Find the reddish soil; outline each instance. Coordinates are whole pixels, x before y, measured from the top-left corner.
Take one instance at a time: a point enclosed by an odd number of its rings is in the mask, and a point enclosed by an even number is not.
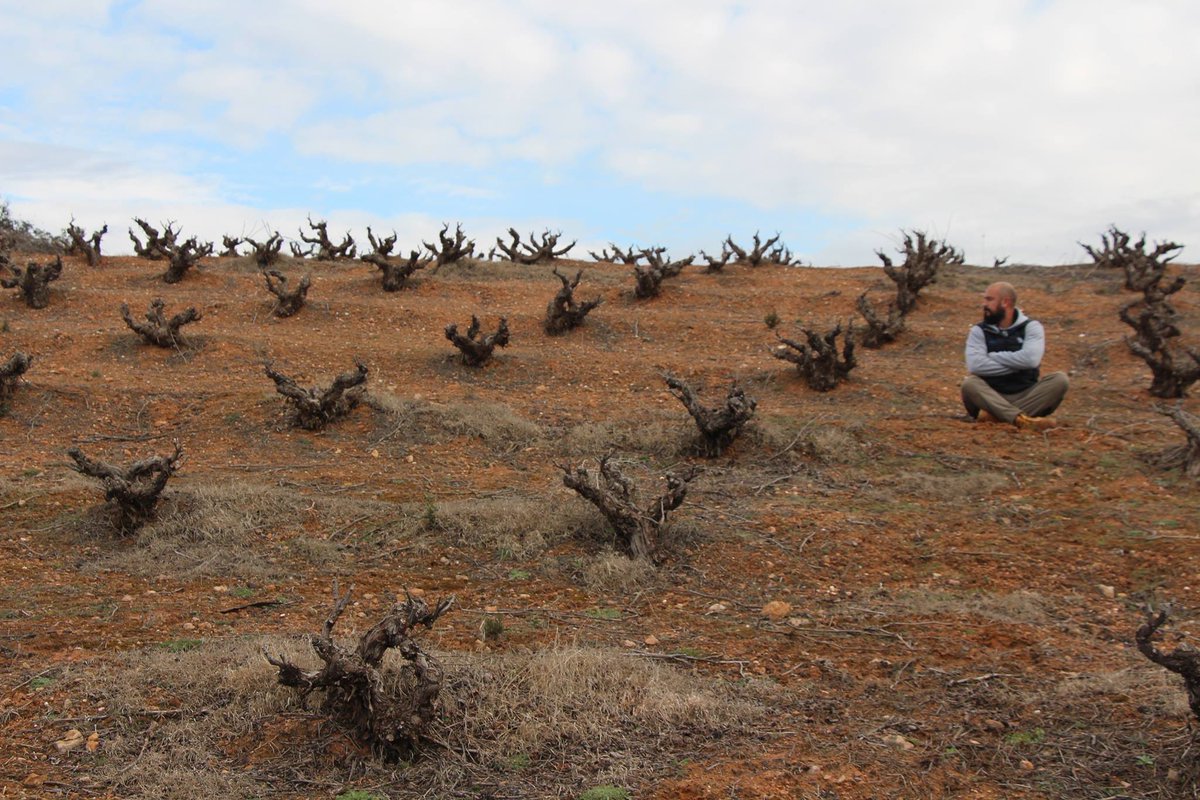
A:
[[[890,286],[879,269],[731,268],[715,276],[688,269],[651,301],[635,301],[629,268],[588,262],[577,296],[606,298],[580,329],[549,339],[539,322],[559,283],[546,268],[487,264],[420,275],[412,288],[388,295],[366,264],[315,264],[308,306],[293,318],[275,320],[262,280],[244,260],[210,259],[176,286],[162,284],[151,262],[109,257],[96,269],[71,258],[46,310],[28,310],[7,291],[0,299],[0,361],[20,349],[36,359],[0,419],[0,574],[0,792],[4,796],[104,796],[112,790],[90,780],[86,751],[59,753],[53,745],[70,727],[106,732],[103,718],[77,722],[84,699],[51,681],[64,662],[105,664],[118,654],[181,640],[315,632],[328,611],[330,577],[352,582],[367,615],[404,586],[458,597],[458,611],[427,636],[441,650],[475,651],[481,617],[490,609],[513,621],[489,649],[536,649],[566,638],[619,651],[674,656],[673,664],[723,682],[768,679],[791,697],[756,737],[711,743],[632,788],[639,798],[759,798],[1195,796],[1182,687],[1131,646],[1144,602],[1174,602],[1167,647],[1191,630],[1200,600],[1200,491],[1194,481],[1147,464],[1140,456],[1182,442],[1182,432],[1153,410],[1148,369],[1124,347],[1119,276],[1082,268],[952,269],[926,291],[899,341],[880,350],[861,350],[848,383],[816,394],[769,352],[776,339],[763,320],[773,310],[784,336],[851,317],[857,295],[871,286],[882,299]],[[247,546],[267,559],[262,578],[164,558],[160,571],[136,559],[145,542],[100,531],[98,486],[68,469],[67,447],[121,464],[183,444],[186,459],[165,496],[225,480],[325,500],[422,506],[518,496],[588,509],[564,487],[556,463],[598,458],[569,444],[587,422],[613,425],[616,452],[645,466],[636,476],[648,496],[671,464],[706,461],[707,471],[676,516],[687,537],[636,589],[603,591],[579,576],[598,544],[569,535],[523,551],[461,541],[376,547],[351,509],[335,525],[314,511],[307,523],[261,524]],[[979,314],[978,294],[998,274],[1018,285],[1021,307],[1045,324],[1049,345],[1045,369],[1069,371],[1072,385],[1056,429],[1042,434],[967,421],[958,400],[963,338]],[[536,427],[529,437],[446,432],[416,437],[373,402],[319,433],[294,429],[262,366],[266,360],[304,385],[326,383],[358,358],[371,368],[367,392],[440,413],[451,407],[502,410]],[[687,429],[686,413],[662,383],[663,370],[682,376],[715,400],[736,377],[758,401],[758,418],[725,455],[707,461],[653,444]],[[204,318],[184,329],[189,345],[168,351],[140,344],[116,311],[126,301],[136,315],[160,295],[170,313],[195,304]],[[441,331],[451,321],[464,328],[475,313],[488,331],[506,315],[513,341],[481,369],[462,367]],[[1196,267],[1178,267],[1190,283],[1176,298],[1187,331],[1200,331]],[[333,561],[306,559],[288,546],[300,540],[337,549]],[[282,594],[286,607],[225,610]],[[331,797],[331,789],[294,787],[284,795]],[[771,600],[791,604],[778,619],[762,613]]]

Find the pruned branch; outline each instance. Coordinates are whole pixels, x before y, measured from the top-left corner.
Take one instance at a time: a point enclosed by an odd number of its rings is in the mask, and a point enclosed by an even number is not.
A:
[[[491,358],[495,347],[505,347],[509,342],[510,336],[506,318],[501,318],[497,330],[493,333],[480,336],[480,322],[474,314],[465,336],[459,333],[455,323],[448,324],[444,331],[446,338],[460,351],[463,364],[470,366],[480,366]]]
[[[306,273],[293,288],[288,289],[288,279],[282,272],[275,270],[268,270],[263,272],[268,291],[277,298],[273,310],[274,315],[281,318],[292,316],[302,308],[306,301],[307,292],[311,284],[311,274]]]
[[[164,348],[171,348],[179,346],[183,340],[180,334],[180,327],[201,319],[201,313],[194,307],[189,307],[167,319],[164,312],[165,305],[162,298],[155,298],[148,307],[144,322],[133,319],[127,304],[123,303],[120,307],[121,315],[128,327],[139,335],[147,343]]]
[[[1135,635],[1135,641],[1138,649],[1147,659],[1169,671],[1176,673],[1183,678],[1190,708],[1195,718],[1200,719],[1200,653],[1186,645],[1182,645],[1171,653],[1165,653],[1156,648],[1152,639],[1158,631],[1168,620],[1168,612],[1165,608],[1157,614],[1148,613],[1146,622],[1139,627]]]
[[[393,606],[386,616],[364,633],[353,650],[333,640],[333,629],[350,601],[352,589],[341,595],[335,582],[333,593],[334,605],[319,634],[311,635],[310,644],[323,665],[317,669],[305,669],[281,656],[273,657],[264,649],[265,659],[278,669],[278,683],[299,690],[304,701],[314,690],[323,692],[321,710],[356,739],[388,759],[411,758],[421,745],[425,730],[433,718],[443,679],[443,671],[438,661],[424,651],[411,636],[419,625],[428,629],[454,605],[454,596],[443,599],[432,608],[406,591],[405,600]],[[383,665],[386,652],[393,649],[404,659],[398,674]]]
[[[614,243],[609,243],[612,250],[611,254],[608,249],[604,249],[598,254],[593,251],[589,251],[589,255],[596,261],[615,263],[619,262],[625,265],[636,265],[643,257],[642,252],[631,245],[627,248],[623,250],[620,246]]]
[[[275,382],[277,392],[285,397],[293,407],[295,424],[307,430],[319,430],[331,422],[349,413],[361,400],[362,386],[367,380],[368,368],[360,362],[356,362],[356,371],[339,374],[328,388],[313,387],[304,390],[293,379],[274,370],[270,364],[265,365],[266,374]]]
[[[69,448],[68,453],[75,463],[70,465],[72,469],[84,475],[100,480],[105,490],[105,499],[116,507],[115,527],[122,533],[131,533],[152,517],[160,495],[170,477],[178,470],[184,452],[180,443],[175,441],[173,454],[142,459],[125,468],[119,467],[87,457],[78,447]]]
[[[720,456],[740,433],[745,425],[753,416],[757,402],[746,395],[744,390],[734,382],[731,386],[722,405],[710,408],[701,404],[694,391],[687,383],[668,372],[663,376],[671,392],[685,407],[694,420],[701,434],[703,455],[711,457]]]
[[[1119,318],[1133,329],[1134,335],[1124,338],[1131,352],[1143,360],[1152,371],[1152,382],[1148,392],[1156,397],[1177,398],[1185,396],[1189,388],[1200,379],[1200,350],[1171,342],[1181,334],[1177,325],[1178,315],[1173,306],[1165,299],[1155,301],[1143,297],[1126,302],[1118,311]]]
[[[668,473],[666,491],[644,508],[639,507],[633,483],[621,473],[609,454],[600,459],[598,474],[594,475],[583,465],[574,467],[564,464],[557,465],[563,472],[563,484],[594,505],[605,516],[616,535],[616,544],[626,555],[636,559],[656,560],[663,544],[662,540],[669,514],[680,506],[686,496],[689,484],[700,472],[700,467],[692,466],[681,473]]]
[[[699,251],[699,257],[705,261],[705,273],[714,273],[721,272],[733,259],[734,254],[727,244],[723,244],[721,253],[719,257],[715,257],[708,254],[703,250]]]
[[[1181,406],[1177,404],[1169,407],[1158,405],[1155,410],[1171,419],[1185,433],[1185,441],[1181,444],[1171,446],[1147,459],[1162,470],[1179,468],[1190,478],[1200,478],[1200,418],[1183,410]]]

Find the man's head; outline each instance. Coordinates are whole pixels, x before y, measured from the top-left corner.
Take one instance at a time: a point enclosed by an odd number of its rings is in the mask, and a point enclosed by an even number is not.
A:
[[[1008,282],[998,282],[990,285],[983,294],[983,321],[988,324],[1004,327],[1010,326],[1015,318],[1016,300],[1017,300],[1015,288]]]

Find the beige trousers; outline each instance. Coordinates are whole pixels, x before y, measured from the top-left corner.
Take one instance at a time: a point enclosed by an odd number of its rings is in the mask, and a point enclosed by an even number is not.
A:
[[[1010,423],[1014,422],[1019,415],[1034,417],[1048,416],[1062,403],[1070,383],[1065,373],[1056,372],[1042,377],[1037,384],[1019,393],[1013,394],[1001,394],[989,386],[983,378],[975,375],[968,375],[961,384],[962,401],[969,415],[974,418],[982,410],[986,410],[999,420]]]

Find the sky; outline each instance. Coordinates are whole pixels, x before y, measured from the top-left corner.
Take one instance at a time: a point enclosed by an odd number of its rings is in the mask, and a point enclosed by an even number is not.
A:
[[[1192,0],[616,0],[274,0],[266,4],[226,0],[0,0],[0,195],[15,216],[57,233],[73,218],[88,231],[107,222],[106,253],[132,252],[125,231],[135,217],[177,223],[187,237],[297,235],[307,216],[328,220],[331,234],[395,231],[404,252],[456,222],[485,248],[512,225],[524,233],[551,230],[580,243],[572,256],[607,245],[665,246],[674,257],[777,233],[795,255],[817,266],[879,265],[875,249],[894,250],[904,230],[924,230],[964,251],[968,263],[1074,264],[1088,259],[1078,242],[1097,244],[1107,226],[1200,246],[1200,4]]]

